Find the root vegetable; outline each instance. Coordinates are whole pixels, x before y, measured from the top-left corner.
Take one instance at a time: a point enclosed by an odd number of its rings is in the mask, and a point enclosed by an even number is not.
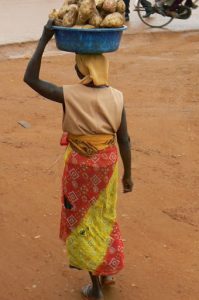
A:
[[[104,0],[104,2],[102,8],[103,10],[109,13],[114,13],[116,10],[117,4],[117,0]]]
[[[67,11],[68,13],[69,9],[69,6],[65,4],[60,8],[60,10],[58,12],[58,16],[61,20],[63,18]]]
[[[80,4],[78,16],[77,20],[77,24],[82,25],[83,25],[92,17],[93,13],[94,12],[96,7],[95,5],[95,1],[93,0],[82,0],[82,2]]]
[[[110,14],[102,9],[99,9],[99,13],[103,20],[108,14]]]
[[[102,21],[102,18],[99,13],[97,9],[96,9],[92,16],[89,20],[89,24],[94,26],[95,27],[99,27]]]
[[[74,25],[73,28],[82,29],[91,29],[96,28],[94,26],[87,24],[85,25]]]
[[[123,16],[125,9],[125,5],[123,0],[65,0],[63,4],[59,10],[54,9],[49,15],[50,19],[54,20],[54,24],[58,26],[72,27],[77,25],[80,26],[86,25],[85,29],[86,28],[101,27],[120,27],[124,25],[124,16]]]
[[[95,0],[96,6],[98,8],[102,8],[104,1],[105,0]]]
[[[63,26],[67,27],[71,27],[75,25],[77,19],[78,11],[78,6],[74,4],[73,4],[69,6],[69,11],[64,15],[62,25],[63,23]]]
[[[116,11],[122,14],[125,12],[126,6],[123,0],[118,0],[117,2],[117,6]]]
[[[58,12],[58,16],[61,20],[68,11],[69,13],[70,8],[70,5],[73,4],[77,4],[78,2],[78,0],[65,0],[63,4],[59,10]]]
[[[111,14],[110,14],[106,16],[100,25],[100,27],[106,27],[111,28],[111,27],[115,28],[116,27],[120,27],[124,25],[124,18],[120,13],[116,12]]]
[[[84,25],[83,24],[82,28],[87,29],[91,29],[95,28],[95,26],[88,24]]]

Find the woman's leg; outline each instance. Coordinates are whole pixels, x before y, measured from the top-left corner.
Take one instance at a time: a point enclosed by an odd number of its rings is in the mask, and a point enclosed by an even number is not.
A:
[[[124,0],[126,8],[125,11],[125,17],[126,21],[129,21],[130,7],[130,0]]]
[[[89,285],[85,287],[82,289],[82,293],[85,297],[86,298],[94,300],[94,299],[98,300],[99,299],[103,299],[103,295],[100,282],[99,276],[96,276],[89,272],[90,277],[92,282],[92,285]]]

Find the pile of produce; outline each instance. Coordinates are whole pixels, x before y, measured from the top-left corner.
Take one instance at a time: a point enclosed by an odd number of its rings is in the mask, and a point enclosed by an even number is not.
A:
[[[121,0],[66,0],[62,6],[59,10],[54,9],[49,16],[50,19],[54,20],[54,24],[57,26],[71,27],[86,28],[96,28],[103,27],[107,28],[116,27],[121,27],[124,25],[124,21],[125,3]]]

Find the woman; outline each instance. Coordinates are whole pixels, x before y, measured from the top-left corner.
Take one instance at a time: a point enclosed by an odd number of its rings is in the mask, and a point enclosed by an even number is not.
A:
[[[131,178],[131,154],[124,107],[122,93],[108,85],[108,62],[103,55],[76,55],[76,63],[75,67],[77,74],[81,80],[78,84],[60,87],[39,79],[41,60],[45,47],[54,34],[50,20],[45,27],[42,36],[25,72],[24,80],[27,84],[41,95],[49,99],[62,104],[64,113],[63,120],[63,128],[64,134],[62,140],[67,145],[65,157],[65,165],[62,183],[62,207],[60,236],[66,243],[70,266],[77,269],[84,269],[89,272],[92,284],[82,288],[82,295],[87,299],[103,299],[102,285],[114,283],[112,275],[117,273],[123,266],[123,246],[118,225],[116,221],[117,177],[118,168],[117,149],[115,143],[116,135],[124,167],[123,184],[124,192],[131,192],[133,185]]]

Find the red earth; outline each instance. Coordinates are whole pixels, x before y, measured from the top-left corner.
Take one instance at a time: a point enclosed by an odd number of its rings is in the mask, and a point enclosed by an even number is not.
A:
[[[132,141],[134,189],[133,193],[122,194],[121,183],[119,187],[118,218],[125,243],[126,266],[116,277],[117,285],[105,291],[105,300],[199,300],[199,176],[198,172],[199,156],[199,81],[198,77],[199,63],[199,32],[163,33],[156,33],[128,34],[124,36],[120,50],[108,55],[110,62],[110,81],[113,86],[123,91],[128,120],[128,126]],[[21,44],[0,47],[0,92],[1,126],[0,143],[1,170],[0,191],[1,198],[0,207],[1,253],[0,300],[64,300],[81,299],[80,288],[90,280],[86,272],[72,270],[67,267],[67,261],[64,244],[58,239],[60,215],[60,191],[64,149],[59,146],[61,130],[62,109],[60,105],[43,99],[22,82],[27,60],[36,44]],[[71,84],[77,82],[74,67],[74,54],[58,55],[51,43],[46,53],[42,67],[42,78],[60,84]],[[31,128],[24,128],[16,122],[24,120],[30,123]]]

